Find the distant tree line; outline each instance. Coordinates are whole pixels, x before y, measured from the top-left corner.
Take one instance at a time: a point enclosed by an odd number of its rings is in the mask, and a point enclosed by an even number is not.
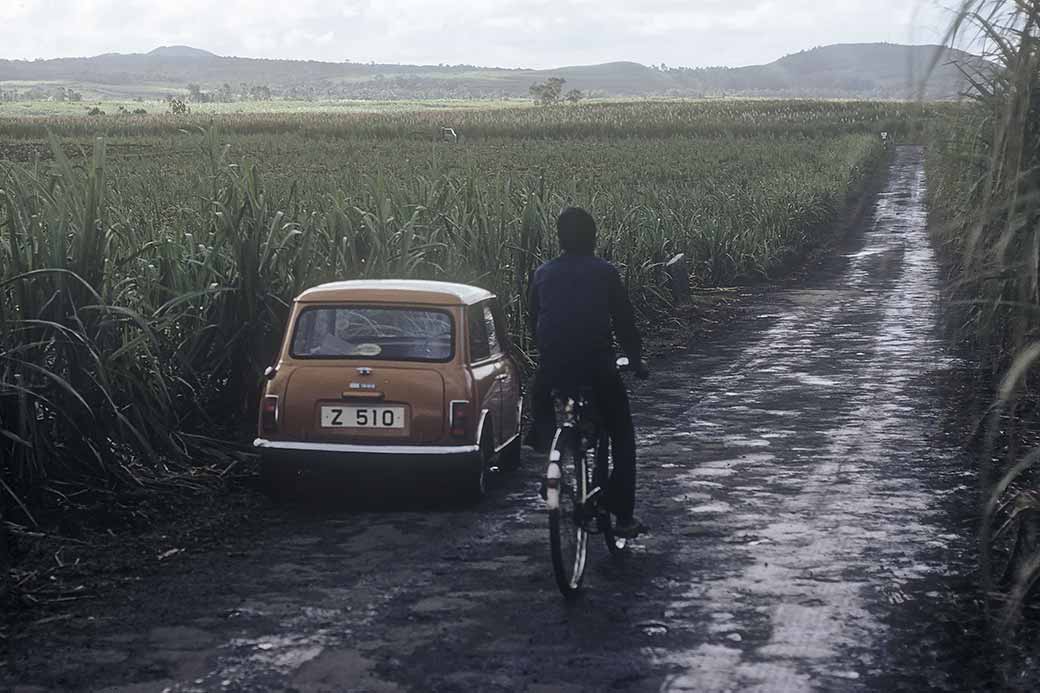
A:
[[[264,101],[271,100],[273,95],[271,88],[265,85],[250,85],[244,82],[240,83],[238,87],[234,87],[229,83],[225,82],[217,89],[206,91],[197,83],[191,83],[187,85],[188,95],[188,101],[195,103],[228,103],[240,101]]]
[[[564,94],[563,90],[566,80],[558,77],[551,77],[544,82],[533,84],[529,90],[530,96],[538,103],[545,106],[557,104],[563,101],[574,103],[580,102],[586,96],[579,90],[573,89]]]
[[[497,86],[469,83],[455,79],[439,79],[413,75],[385,75],[377,74],[374,78],[348,82],[325,80],[309,83],[294,83],[283,86],[253,85],[242,83],[237,86],[225,82],[215,88],[192,82],[182,90],[168,93],[161,99],[169,105],[171,99],[183,103],[186,107],[190,104],[247,102],[260,102],[278,99],[309,101],[336,100],[360,100],[485,99],[515,98],[521,95],[514,91]],[[0,101],[80,101],[85,98],[78,92],[69,89],[63,96],[57,89],[41,85],[20,90],[10,89],[0,90]],[[137,101],[145,100],[138,96]]]
[[[214,87],[195,82],[189,83],[178,93],[168,93],[163,99],[171,113],[188,112],[190,104],[256,102],[284,99],[308,101],[333,100],[351,100],[498,99],[515,98],[521,95],[516,90],[490,84],[453,79],[436,78],[420,75],[392,75],[376,74],[372,78],[354,81],[324,80],[278,86],[241,82],[236,85],[226,82]],[[83,94],[70,88],[38,85],[21,90],[0,89],[0,101],[61,101],[78,102],[84,100]],[[529,95],[541,104],[576,103],[592,95],[576,89],[564,90],[566,79],[553,77],[540,84],[531,85]]]
[[[82,94],[74,89],[60,86],[35,85],[21,91],[14,89],[0,89],[0,101],[12,102],[19,101],[47,101],[70,102],[79,102],[83,100]]]

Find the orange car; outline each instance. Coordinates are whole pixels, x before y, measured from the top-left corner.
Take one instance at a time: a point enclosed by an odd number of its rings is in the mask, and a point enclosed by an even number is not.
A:
[[[495,454],[503,466],[514,464],[519,457],[522,404],[520,372],[511,355],[500,306],[494,294],[472,286],[430,281],[374,280],[335,282],[306,290],[295,301],[277,365],[267,369],[268,382],[261,401],[258,438],[253,444],[260,452],[264,478],[276,491],[291,483],[301,468],[324,466],[340,469],[378,471],[403,466],[411,470],[462,474],[465,492],[478,499],[486,491],[486,475]]]

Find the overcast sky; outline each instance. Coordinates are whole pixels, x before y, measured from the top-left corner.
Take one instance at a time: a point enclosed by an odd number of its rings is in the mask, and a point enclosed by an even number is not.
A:
[[[676,66],[739,65],[764,63],[812,46],[850,42],[936,43],[941,39],[950,14],[941,7],[955,5],[955,0],[427,0],[37,0],[0,0],[0,58],[23,59],[96,55],[105,52],[146,52],[160,45],[187,44],[223,55],[336,61],[546,67],[624,60]]]

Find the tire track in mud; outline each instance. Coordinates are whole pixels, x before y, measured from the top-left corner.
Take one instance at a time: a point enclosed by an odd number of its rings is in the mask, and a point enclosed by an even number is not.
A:
[[[610,560],[602,543],[594,543],[584,596],[572,605],[562,601],[553,584],[544,511],[534,492],[543,462],[528,453],[520,470],[503,475],[479,509],[420,512],[270,509],[251,536],[232,539],[227,551],[191,556],[99,603],[61,629],[28,631],[12,646],[15,680],[48,690],[175,691],[585,691],[864,690],[956,686],[934,652],[913,653],[908,642],[941,649],[926,615],[940,608],[954,549],[962,541],[939,509],[945,497],[969,481],[960,477],[957,451],[945,445],[939,429],[940,387],[934,374],[949,365],[936,335],[938,275],[926,231],[922,150],[900,147],[859,248],[839,271],[804,290],[776,292],[762,299],[754,323],[665,362],[650,383],[635,385],[633,404],[640,436],[639,514],[655,529],[621,561]]]
[[[912,594],[912,587],[947,572],[947,551],[961,537],[946,530],[931,476],[943,476],[959,451],[935,446],[941,394],[929,373],[950,365],[937,334],[939,275],[927,234],[922,152],[915,148],[899,149],[887,187],[879,196],[864,248],[850,257],[846,270],[831,288],[787,294],[796,307],[781,311],[775,324],[722,373],[702,379],[700,402],[670,429],[654,434],[655,447],[675,448],[677,457],[686,458],[691,436],[700,460],[679,476],[695,524],[715,534],[746,538],[742,546],[706,547],[713,569],[700,572],[669,611],[675,629],[706,624],[709,637],[687,651],[654,651],[657,661],[675,666],[662,690],[868,690],[890,676],[894,658],[888,613],[910,599],[941,599],[941,591]],[[925,633],[929,623],[901,623],[899,628]],[[942,685],[947,675],[933,671],[930,685]]]

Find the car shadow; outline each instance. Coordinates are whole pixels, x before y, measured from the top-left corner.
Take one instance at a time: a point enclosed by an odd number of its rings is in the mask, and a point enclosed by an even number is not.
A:
[[[504,494],[504,486],[513,484],[513,473],[506,471],[489,474],[487,494],[479,502],[464,492],[464,480],[445,475],[408,475],[402,474],[368,475],[362,478],[348,474],[321,472],[300,474],[290,488],[266,489],[258,479],[253,484],[257,490],[265,493],[274,505],[291,514],[310,517],[346,514],[435,512],[442,513],[478,512],[494,505],[497,498]]]

